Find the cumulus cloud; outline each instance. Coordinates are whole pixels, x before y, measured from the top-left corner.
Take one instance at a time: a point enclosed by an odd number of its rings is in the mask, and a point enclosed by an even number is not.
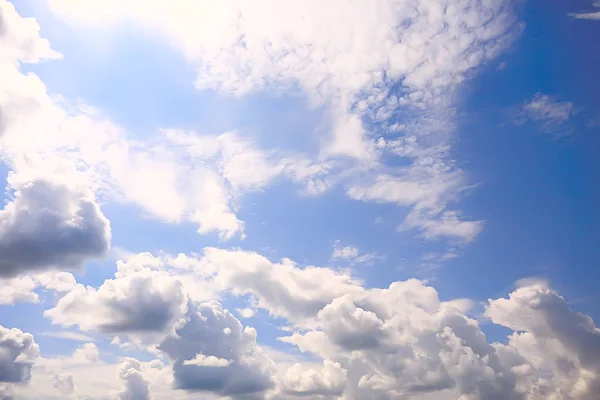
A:
[[[44,180],[35,180],[18,187],[13,201],[8,203],[0,212],[0,275],[10,277],[26,273],[51,269],[77,268],[88,259],[102,256],[107,252],[110,242],[110,226],[91,194],[75,190],[63,185]]]
[[[600,396],[600,331],[589,316],[574,311],[563,298],[546,286],[539,283],[518,288],[505,299],[490,300],[485,313],[493,322],[516,331],[509,337],[509,344],[528,360],[537,371],[551,371],[550,376],[539,391],[552,392],[556,398],[588,399]]]
[[[14,304],[18,302],[26,302],[35,303],[39,302],[38,290],[42,290],[58,292],[60,294],[68,291],[75,286],[75,279],[71,273],[51,271],[37,274],[31,274],[9,278],[0,278],[0,287],[4,288],[0,294],[0,305],[5,305]]]
[[[316,312],[334,298],[345,293],[361,290],[359,284],[348,275],[336,272],[330,269],[310,266],[303,269],[299,268],[290,259],[284,259],[279,263],[275,263],[260,254],[238,250],[231,251],[214,248],[205,248],[203,257],[196,261],[191,260],[195,270],[200,274],[208,278],[224,290],[229,291],[235,295],[253,295],[257,300],[257,306],[267,310],[274,315],[296,320],[314,316]],[[183,255],[180,260],[184,260]]]
[[[55,307],[44,312],[45,316],[51,319],[53,323],[65,326],[75,326],[84,331],[98,331],[108,335],[133,335],[140,341],[153,341],[156,334],[159,338],[173,329],[186,315],[188,298],[179,281],[162,272],[143,267],[132,270],[127,269],[128,264],[120,264],[121,268],[117,271],[115,279],[107,279],[98,289],[79,284],[59,299]],[[95,310],[91,314],[88,310]]]
[[[530,121],[537,123],[541,132],[560,136],[571,134],[571,128],[568,123],[573,114],[573,103],[568,101],[561,102],[550,96],[540,93],[536,93],[531,100],[526,102],[516,113],[516,117],[514,121],[515,125],[522,125]]]
[[[124,386],[119,395],[119,400],[150,400],[151,398],[149,390],[149,382],[144,377],[141,372],[141,365],[138,360],[131,358],[126,358],[122,363],[120,369],[120,378],[123,380]]]
[[[231,364],[231,361],[213,356],[206,356],[202,354],[197,354],[195,357],[189,360],[185,360],[183,363],[184,366],[191,365],[211,367],[225,367]]]
[[[25,333],[16,328],[8,329],[0,325],[0,396],[8,394],[13,385],[20,385],[29,383],[31,376],[33,365],[39,356],[39,347],[35,342],[33,336],[29,333]]]
[[[278,383],[278,390],[284,394],[302,397],[329,396],[336,398],[343,393],[347,385],[346,370],[339,364],[325,359],[322,366],[313,367],[304,365],[297,363],[290,367],[280,379]]]
[[[185,325],[177,329],[176,334],[167,337],[157,348],[162,351],[173,361],[173,371],[176,387],[184,390],[211,392],[224,396],[239,396],[263,392],[272,386],[269,370],[270,364],[268,359],[256,346],[256,332],[253,328],[245,327],[227,310],[215,301],[205,303],[196,303],[190,307]]]

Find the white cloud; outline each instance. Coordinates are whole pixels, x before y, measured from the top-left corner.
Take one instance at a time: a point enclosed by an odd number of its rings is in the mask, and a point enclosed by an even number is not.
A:
[[[69,396],[74,393],[75,387],[72,375],[68,374],[64,374],[60,375],[54,375],[54,380],[53,378],[55,388],[61,395],[65,396]]]
[[[258,253],[236,250],[231,251],[205,247],[203,257],[196,262],[189,260],[195,265],[194,269],[200,274],[208,278],[223,290],[229,291],[235,295],[253,295],[257,299],[256,306],[267,310],[275,316],[282,316],[294,320],[301,320],[308,317],[314,316],[317,311],[336,297],[346,293],[360,291],[359,282],[344,274],[336,272],[330,269],[310,266],[303,269],[298,268],[290,259],[284,259],[279,263],[274,263]]]
[[[76,341],[83,342],[89,342],[93,340],[90,336],[85,335],[81,333],[68,331],[59,331],[55,332],[44,332],[39,335],[56,338]]]
[[[163,336],[174,329],[183,319],[187,310],[188,299],[181,283],[164,272],[143,268],[129,270],[124,267],[118,269],[114,279],[106,280],[98,289],[78,284],[70,291],[59,299],[55,307],[45,311],[44,316],[50,318],[54,324],[65,326],[76,326],[83,331],[97,331],[113,336],[128,335],[134,342],[152,344],[157,342]],[[91,314],[88,310],[95,310]]]
[[[189,360],[185,360],[183,363],[184,366],[190,365],[212,367],[226,367],[231,364],[231,361],[223,358],[219,358],[214,356],[206,356],[202,354],[197,354],[195,357]],[[231,328],[224,328],[229,330],[227,331],[231,332]]]
[[[425,225],[433,218],[440,219],[447,202],[455,199],[464,186],[460,170],[452,165],[446,152],[433,151],[448,146],[450,136],[455,130],[453,101],[456,87],[473,71],[507,48],[521,29],[511,5],[503,1],[453,0],[447,4],[436,0],[415,3],[411,0],[368,2],[363,0],[322,2],[314,1],[301,2],[264,0],[250,4],[243,1],[230,1],[216,5],[203,1],[182,1],[173,3],[147,2],[136,0],[104,3],[101,10],[91,1],[49,0],[50,9],[69,22],[106,29],[122,21],[132,21],[163,35],[197,67],[196,85],[201,89],[211,89],[239,96],[254,91],[302,90],[313,105],[324,105],[329,108],[328,134],[322,138],[318,162],[302,161],[288,165],[284,162],[284,172],[294,180],[306,184],[305,192],[315,194],[328,190],[333,184],[350,180],[348,192],[350,197],[364,201],[391,202],[407,207],[436,206],[437,212],[424,221]],[[240,162],[253,161],[250,168],[223,169],[228,176],[242,179],[248,187],[277,172],[254,160],[254,152],[246,150]],[[468,242],[475,236],[476,221],[432,231],[428,226],[417,226],[429,235],[456,237],[464,233]],[[379,165],[380,156],[387,153],[406,158],[409,168],[390,170]],[[340,158],[358,159],[358,167],[349,171]],[[340,171],[343,179],[330,175],[335,168]],[[408,140],[411,151],[399,145]],[[392,137],[384,139],[380,136],[382,132]],[[427,162],[432,168],[421,168]]]
[[[254,317],[254,316],[256,313],[254,309],[248,308],[245,308],[241,309],[237,309],[238,312],[241,317],[246,319]]]
[[[600,20],[600,11],[590,11],[586,12],[570,13],[569,15],[574,18],[579,19],[596,20]],[[597,1],[592,5],[596,8],[600,8],[600,2]]]
[[[377,258],[383,258],[374,253],[363,253],[362,255],[358,248],[354,246],[342,246],[339,240],[334,242],[334,249],[331,258],[334,261],[339,260],[347,262],[349,267],[355,266],[361,264],[372,264]]]
[[[559,102],[554,98],[541,93],[536,93],[531,100],[526,102],[521,109],[517,111],[514,122],[517,125],[521,125],[531,121],[538,123],[540,131],[550,134],[559,135],[567,135],[571,133],[571,127],[567,124],[573,113],[573,103],[568,101]]]
[[[301,397],[313,396],[333,396],[335,399],[343,393],[347,385],[347,381],[346,370],[342,368],[340,364],[325,360],[322,366],[318,367],[308,367],[299,363],[295,364],[286,370],[285,374],[279,378],[278,386],[278,390],[285,394]]]
[[[600,331],[589,316],[573,311],[562,297],[544,285],[539,283],[518,288],[506,299],[490,300],[484,314],[495,323],[511,329],[515,332],[509,337],[509,346],[513,347],[521,356],[526,358],[536,371],[546,371],[546,376],[541,378],[541,387],[535,389],[550,397],[551,393],[558,398],[587,399],[600,396]]]
[[[357,257],[359,253],[358,247],[352,246],[341,246],[340,242],[336,241],[334,244],[334,250],[332,254],[332,259],[350,260]]]

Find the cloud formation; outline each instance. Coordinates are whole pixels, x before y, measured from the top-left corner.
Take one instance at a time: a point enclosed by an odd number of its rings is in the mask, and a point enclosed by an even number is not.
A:
[[[141,366],[138,360],[131,358],[126,358],[122,363],[120,369],[120,378],[123,380],[124,386],[122,390],[119,394],[119,400],[150,400],[151,398],[148,386],[149,386],[149,382],[144,378],[141,372]]]
[[[78,268],[88,259],[101,257],[106,254],[110,245],[110,225],[91,194],[79,191],[57,183],[45,180],[37,180],[23,184],[16,188],[13,201],[7,204],[0,212],[0,276],[11,277],[23,274],[53,269],[61,269]]]
[[[588,11],[586,12],[582,12],[570,13],[569,15],[574,18],[578,19],[593,20],[600,20],[600,11]],[[596,8],[600,8],[600,2],[598,1],[597,1],[592,4]]]
[[[568,135],[572,133],[572,129],[568,123],[569,119],[573,116],[573,103],[566,101],[561,102],[550,96],[540,93],[536,93],[530,101],[525,102],[521,109],[516,112],[515,125],[522,125],[530,121],[537,123],[541,132],[558,136]]]
[[[9,329],[0,325],[0,396],[9,395],[13,385],[20,385],[29,383],[33,365],[39,356],[39,347],[35,342],[33,336],[16,328]]]
[[[460,221],[458,210],[446,209],[466,185],[462,173],[448,154],[450,139],[456,128],[454,103],[457,87],[476,70],[500,54],[520,32],[521,28],[510,1],[453,0],[447,4],[436,0],[421,1],[403,0],[368,2],[363,0],[322,2],[283,2],[264,0],[250,5],[243,1],[230,1],[216,6],[209,2],[186,1],[164,4],[131,0],[103,5],[100,10],[93,1],[50,0],[48,5],[54,13],[68,22],[105,29],[125,21],[134,22],[161,34],[197,68],[196,86],[235,96],[256,92],[293,92],[300,89],[312,105],[325,106],[329,111],[329,120],[323,121],[327,134],[319,138],[320,149],[317,163],[297,158],[283,169],[293,180],[308,184],[305,191],[320,194],[341,181],[351,198],[364,201],[389,202],[411,208],[413,217],[403,227],[420,229],[426,239],[450,238],[465,242],[473,241],[482,228],[480,221]],[[236,175],[252,186],[256,178],[277,174],[278,168],[259,168]],[[384,156],[400,157],[407,168],[393,168],[381,162]],[[252,151],[241,159],[253,159]],[[447,219],[445,212],[451,213],[455,219]]]

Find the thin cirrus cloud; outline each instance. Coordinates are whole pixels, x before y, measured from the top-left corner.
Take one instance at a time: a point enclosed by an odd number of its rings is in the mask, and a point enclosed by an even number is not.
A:
[[[591,20],[600,20],[600,11],[583,11],[579,12],[569,13],[570,16],[576,19]],[[592,4],[594,8],[600,8],[600,2],[597,1]]]
[[[525,102],[514,111],[514,125],[519,126],[527,123],[532,122],[538,125],[538,129],[543,133],[556,136],[556,137],[565,136],[572,134],[573,129],[569,123],[574,114],[574,106],[572,102],[568,101],[560,101],[554,97],[541,93],[535,93],[531,99]]]

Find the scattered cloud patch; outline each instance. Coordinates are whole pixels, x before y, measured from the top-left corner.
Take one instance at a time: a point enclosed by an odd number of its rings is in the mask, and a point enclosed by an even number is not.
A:
[[[600,11],[581,11],[583,12],[569,13],[569,17],[570,16],[576,19],[596,20],[600,20]],[[597,1],[593,3],[593,7],[598,9],[599,7],[600,9],[600,2]]]
[[[520,109],[516,111],[513,123],[518,126],[523,125],[531,121],[537,124],[541,132],[557,136],[565,136],[572,133],[572,129],[568,122],[573,115],[573,103],[566,101],[561,102],[550,96],[540,93],[536,93],[531,100],[527,101]]]

